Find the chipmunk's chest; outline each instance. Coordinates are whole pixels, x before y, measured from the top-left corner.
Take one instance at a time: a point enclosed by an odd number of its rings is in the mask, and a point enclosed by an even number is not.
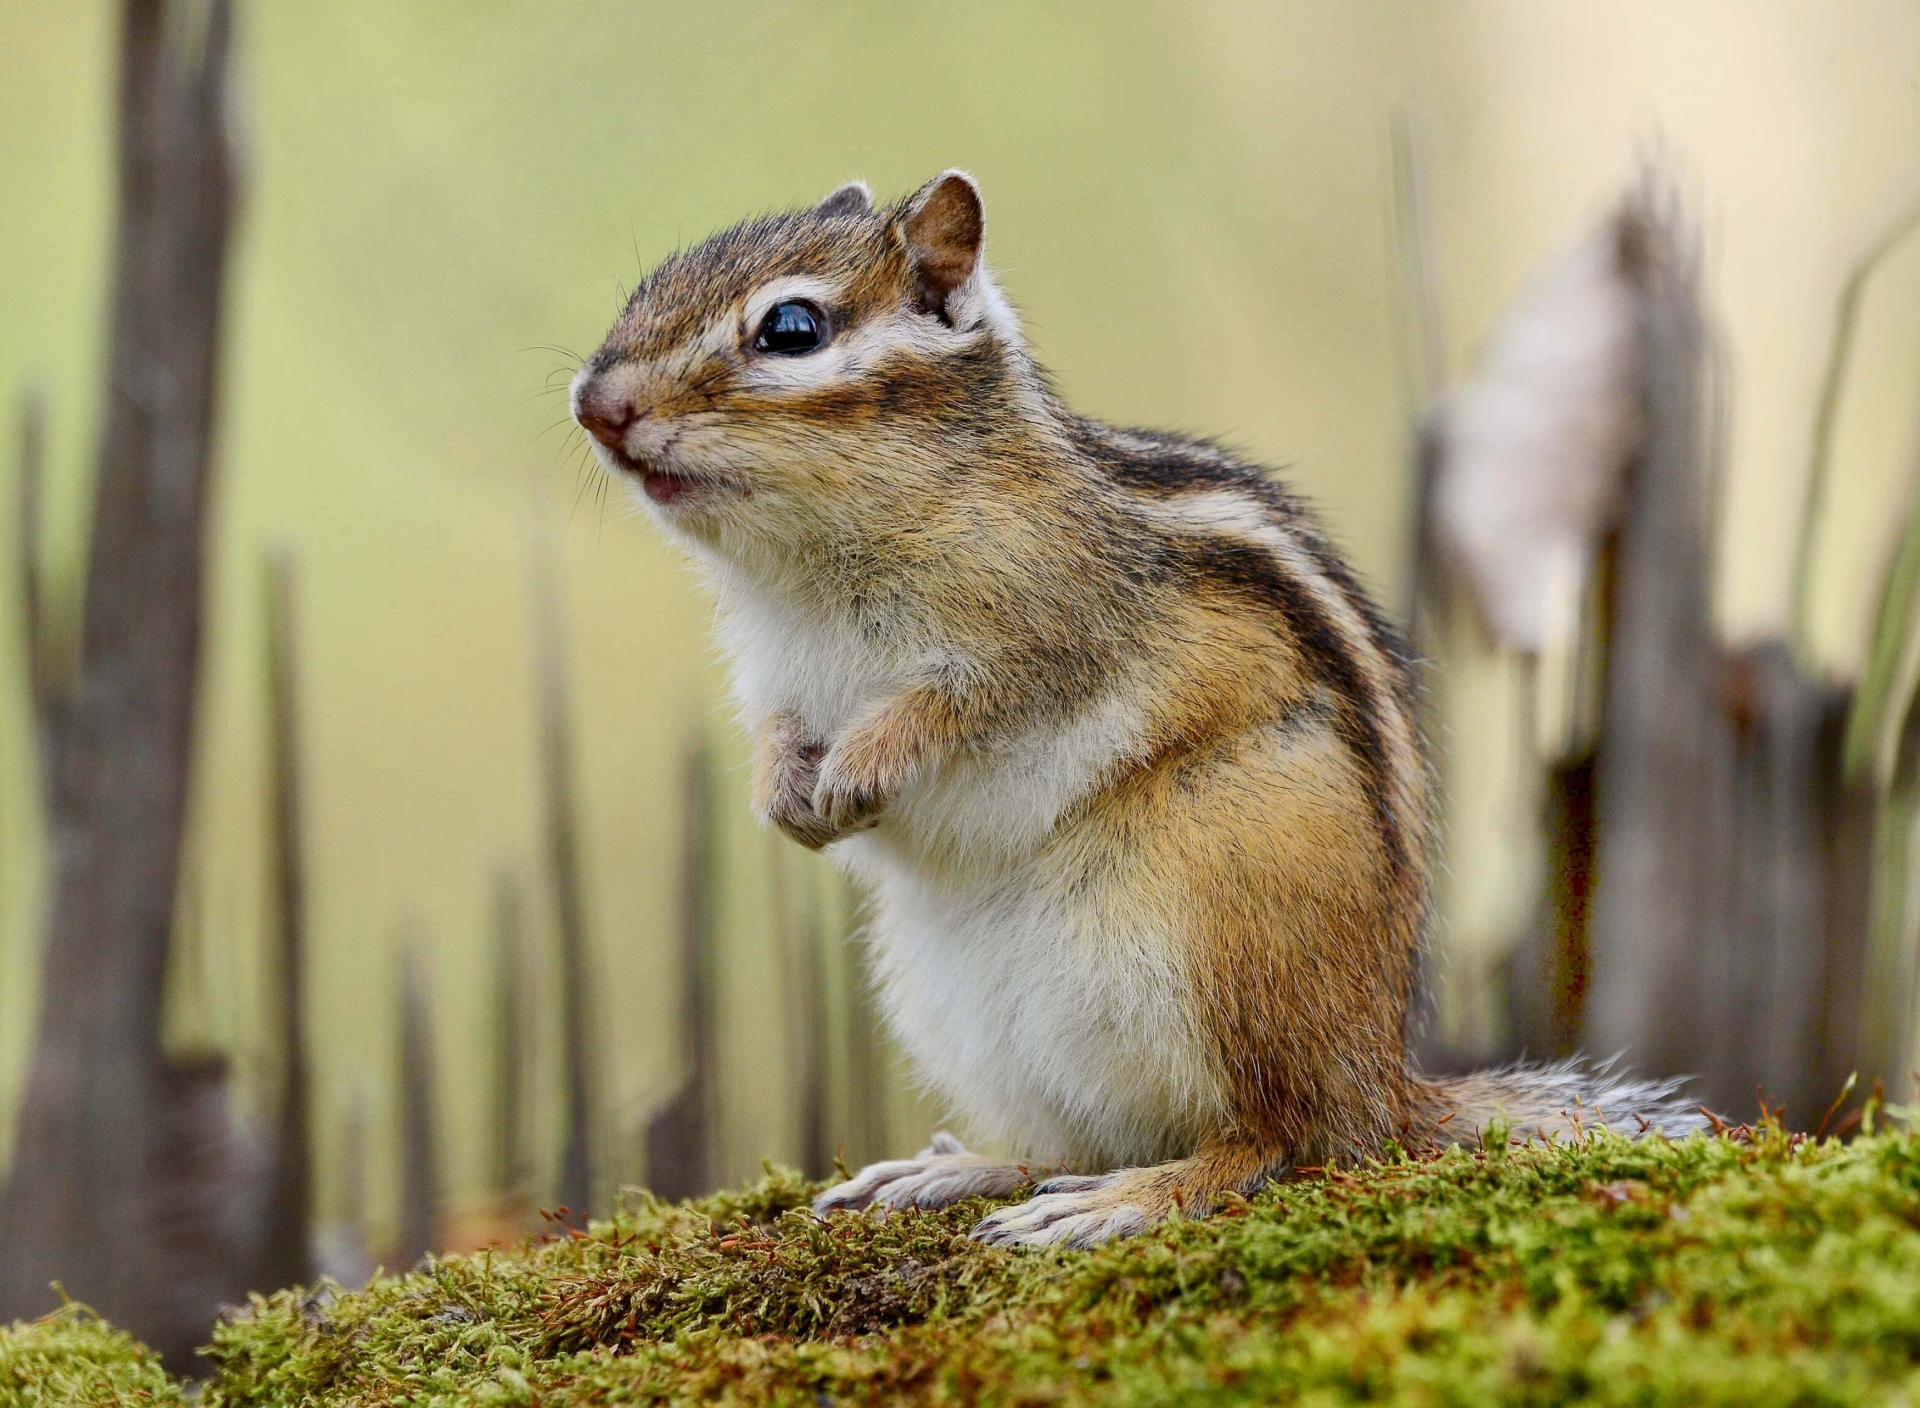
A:
[[[872,618],[797,602],[784,594],[747,581],[719,579],[719,638],[732,663],[735,697],[750,725],[782,711],[794,714],[817,736],[829,739],[839,734],[871,707],[899,690],[926,665],[929,653],[910,617]]]
[[[923,769],[890,804],[878,827],[909,865],[938,865],[955,856],[1008,859],[1032,853],[1075,805],[1107,783],[1143,747],[1151,692],[1142,681],[1115,676],[1075,708],[974,739]],[[780,712],[795,715],[815,735],[829,744],[874,709],[931,673],[975,670],[964,645],[925,627],[908,612],[877,619],[805,605],[747,582],[722,582],[719,636],[733,663],[735,696],[750,727]]]

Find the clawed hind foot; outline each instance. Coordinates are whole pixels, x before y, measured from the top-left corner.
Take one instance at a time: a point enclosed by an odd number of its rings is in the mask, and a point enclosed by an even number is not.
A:
[[[1026,1201],[999,1208],[973,1228],[972,1238],[999,1247],[1058,1247],[1084,1249],[1150,1230],[1177,1213],[1193,1218],[1208,1216],[1234,1197],[1255,1191],[1282,1163],[1262,1150],[1236,1145],[1217,1147],[1189,1159],[1095,1175],[1066,1174],[1058,1168],[970,1154],[952,1135],[942,1132],[915,1158],[871,1164],[851,1178],[822,1192],[812,1203],[815,1214],[870,1207],[940,1209],[974,1196],[1008,1197],[1042,1178]]]
[[[933,1135],[929,1146],[913,1158],[869,1164],[853,1177],[817,1195],[812,1206],[815,1214],[870,1207],[940,1209],[973,1196],[1007,1197],[1030,1185],[1036,1176],[1052,1171],[1051,1166],[1021,1163],[969,1153],[955,1136],[943,1131]]]
[[[1102,1175],[1056,1177],[1040,1183],[1031,1199],[990,1213],[973,1231],[973,1238],[997,1246],[1090,1248],[1153,1229],[1176,1213],[1195,1218],[1209,1216],[1230,1199],[1257,1190],[1283,1162],[1261,1148],[1238,1144],[1215,1146],[1195,1156],[1155,1166],[1123,1169]]]
[[[1057,1177],[1038,1184],[1032,1199],[997,1210],[981,1221],[972,1232],[973,1239],[1003,1247],[1060,1246],[1070,1248],[1092,1248],[1112,1239],[1144,1232],[1165,1219],[1167,1209],[1156,1210],[1130,1176],[1141,1171],[1126,1170],[1102,1175]]]

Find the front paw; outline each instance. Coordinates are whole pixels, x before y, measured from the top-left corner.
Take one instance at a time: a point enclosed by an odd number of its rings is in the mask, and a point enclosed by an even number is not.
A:
[[[756,808],[762,818],[808,849],[820,849],[840,834],[814,809],[813,797],[827,746],[806,736],[797,723],[785,718],[775,721],[764,738],[756,778]]]
[[[907,778],[908,767],[893,755],[885,732],[875,729],[855,731],[831,748],[820,763],[811,799],[812,811],[838,834],[870,828],[878,822]]]
[[[812,850],[820,850],[844,833],[830,824],[815,811],[810,796],[800,796],[793,798],[784,798],[769,807],[765,813],[766,819],[791,839]]]

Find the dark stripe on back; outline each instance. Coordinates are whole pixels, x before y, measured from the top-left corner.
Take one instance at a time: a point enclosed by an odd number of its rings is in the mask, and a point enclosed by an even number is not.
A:
[[[1339,701],[1334,727],[1360,764],[1368,799],[1396,870],[1408,862],[1407,846],[1393,796],[1394,786],[1388,748],[1377,718],[1381,706],[1393,707],[1398,701],[1375,701],[1365,677],[1328,611],[1310,586],[1285,570],[1265,547],[1223,535],[1168,544],[1184,574],[1216,584],[1250,604],[1277,612],[1305,658],[1309,673],[1329,686]]]
[[[1214,441],[1156,430],[1116,429],[1082,417],[1064,416],[1076,446],[1124,488],[1162,498],[1226,489],[1241,491],[1265,507],[1279,525],[1291,533],[1322,573],[1343,595],[1361,617],[1377,647],[1393,667],[1397,695],[1411,709],[1413,659],[1395,625],[1390,622],[1325,535],[1308,505],[1266,470],[1240,459]]]
[[[1116,431],[1076,416],[1067,421],[1077,447],[1125,489],[1160,499],[1220,490],[1238,491],[1262,506],[1299,545],[1325,579],[1354,610],[1388,666],[1392,698],[1375,700],[1370,683],[1328,608],[1314,588],[1288,570],[1267,547],[1225,533],[1168,537],[1166,547],[1173,570],[1190,578],[1213,582],[1247,602],[1277,612],[1300,648],[1310,673],[1327,684],[1340,701],[1335,727],[1361,766],[1369,799],[1393,865],[1401,869],[1412,861],[1396,802],[1392,762],[1379,717],[1382,710],[1398,707],[1412,719],[1412,664],[1398,634],[1326,538],[1306,505],[1261,469],[1237,459],[1210,442],[1154,431]]]

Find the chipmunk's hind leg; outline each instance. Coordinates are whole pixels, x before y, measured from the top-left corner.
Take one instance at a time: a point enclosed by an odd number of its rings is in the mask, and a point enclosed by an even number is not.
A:
[[[1102,1175],[1057,1177],[1038,1184],[1033,1198],[989,1214],[973,1231],[974,1239],[1000,1246],[1057,1246],[1087,1248],[1152,1229],[1177,1211],[1192,1219],[1216,1212],[1226,1194],[1252,1194],[1286,1166],[1285,1158],[1252,1145],[1228,1144],[1207,1149],[1192,1157],[1150,1167],[1122,1169]]]
[[[1059,1165],[1017,1162],[969,1153],[954,1136],[943,1131],[933,1135],[930,1145],[913,1158],[869,1164],[851,1179],[824,1190],[812,1203],[817,1216],[844,1209],[912,1207],[937,1210],[973,1196],[1006,1197],[1059,1169]]]

